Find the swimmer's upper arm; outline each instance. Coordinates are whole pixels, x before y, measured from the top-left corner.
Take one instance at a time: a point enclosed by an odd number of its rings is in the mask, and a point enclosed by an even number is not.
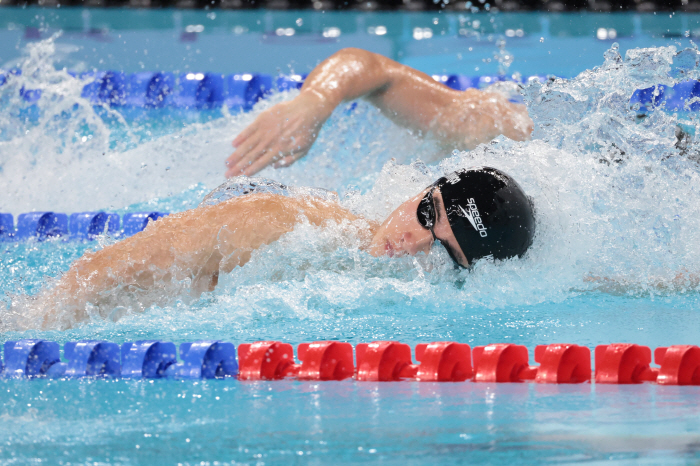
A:
[[[291,200],[283,196],[267,194],[253,194],[234,199],[218,205],[221,211],[217,213],[219,228],[213,248],[219,251],[223,258],[221,263],[222,271],[226,273],[231,271],[234,267],[243,265],[249,261],[253,251],[278,239],[284,234],[292,230],[297,221],[297,211],[290,204]]]
[[[233,267],[243,265],[249,260],[252,251],[277,240],[283,235],[293,230],[298,223],[304,220],[316,226],[323,226],[329,222],[356,221],[357,217],[336,203],[312,197],[291,198],[279,195],[265,194],[253,194],[235,200],[227,205],[222,205],[222,213],[221,228],[217,236],[217,248],[225,259],[222,267],[224,272],[230,271]]]

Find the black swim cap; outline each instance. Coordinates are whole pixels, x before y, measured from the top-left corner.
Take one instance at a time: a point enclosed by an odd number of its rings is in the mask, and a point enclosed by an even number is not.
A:
[[[502,171],[489,167],[481,167],[456,171],[439,179],[434,183],[440,190],[450,226],[459,245],[470,264],[481,258],[505,259],[523,255],[532,243],[535,232],[535,218],[533,206],[530,200],[516,181]]]

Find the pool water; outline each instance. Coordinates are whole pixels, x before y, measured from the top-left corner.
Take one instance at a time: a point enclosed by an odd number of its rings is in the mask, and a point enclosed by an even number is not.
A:
[[[192,383],[154,382],[16,382],[3,384],[13,396],[5,403],[3,417],[13,421],[3,429],[5,462],[24,464],[41,458],[62,464],[202,464],[313,464],[378,462],[392,464],[462,464],[466,463],[523,464],[612,461],[633,464],[680,464],[697,457],[697,407],[687,389],[650,386],[551,386],[512,384],[488,385],[484,384],[354,383],[349,382],[307,383],[284,382],[255,384],[215,382]]]
[[[290,184],[318,186],[338,191],[343,205],[371,219],[381,220],[396,206],[440,175],[463,166],[492,165],[514,174],[537,205],[538,235],[526,258],[495,264],[481,261],[471,272],[453,269],[445,251],[436,246],[430,256],[376,259],[357,249],[358,239],[333,227],[324,230],[302,225],[276,243],[255,253],[250,263],[221,278],[217,289],[195,300],[183,293],[142,311],[126,306],[67,329],[18,331],[17,321],[33,306],[33,299],[85,252],[115,241],[105,236],[94,242],[0,243],[1,339],[43,338],[63,343],[80,339],[189,341],[212,338],[239,343],[270,339],[293,343],[317,340],[360,342],[395,339],[410,344],[451,339],[474,346],[505,341],[529,346],[564,341],[588,346],[627,341],[653,347],[698,343],[698,270],[700,266],[700,176],[695,135],[685,149],[676,148],[675,126],[697,127],[695,115],[655,111],[640,119],[628,101],[635,89],[699,78],[700,53],[692,47],[693,26],[669,39],[646,33],[619,44],[581,35],[572,44],[591,44],[582,60],[543,59],[536,73],[559,73],[571,79],[529,83],[521,92],[537,127],[531,142],[517,143],[500,138],[473,151],[445,156],[431,140],[420,140],[391,124],[368,105],[337,109],[307,158],[286,169],[264,171],[262,175]],[[594,462],[683,464],[697,461],[700,436],[696,387],[447,383],[267,382],[208,381],[2,380],[0,384],[0,461],[5,463],[120,464],[258,464],[383,462],[388,464]],[[193,207],[223,179],[223,161],[230,152],[230,139],[266,107],[295,94],[277,94],[245,115],[219,110],[203,113],[94,108],[79,97],[82,84],[62,69],[62,63],[129,70],[130,62],[93,63],[88,49],[71,50],[70,27],[57,21],[62,37],[15,41],[21,48],[5,60],[31,71],[0,89],[0,182],[4,189],[0,211],[16,214],[36,209],[72,212],[104,208],[122,213],[147,209],[176,212]],[[406,53],[429,39],[407,37],[399,44],[405,61],[434,74],[443,71],[437,63],[450,54]],[[178,49],[149,48],[147,69],[169,69]],[[18,89],[41,84],[43,95],[30,119]],[[481,50],[492,55],[513,48],[507,34],[500,48],[485,31]],[[613,21],[605,28],[623,31],[629,16],[607,15],[592,21]],[[516,53],[507,71],[532,74]],[[540,42],[544,56],[564,46],[562,41]],[[204,64],[185,54],[183,62],[194,69]],[[539,23],[556,24],[558,16],[539,15]],[[290,58],[266,60],[284,68]],[[463,58],[473,70],[485,62]],[[174,13],[165,11],[158,13],[169,22]]]

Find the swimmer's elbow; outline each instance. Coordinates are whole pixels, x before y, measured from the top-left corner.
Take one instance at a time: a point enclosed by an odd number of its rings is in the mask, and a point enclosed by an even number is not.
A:
[[[350,47],[346,47],[336,52],[325,61],[336,68],[344,74],[359,76],[364,76],[368,73],[381,73],[386,70],[387,64],[393,62],[378,54],[358,48]]]
[[[532,119],[529,115],[525,106],[518,105],[519,108],[513,114],[512,120],[513,120],[512,126],[513,132],[513,136],[505,135],[517,141],[526,141],[531,139],[534,129],[534,123]]]
[[[521,128],[514,128],[514,130],[510,132],[504,132],[504,135],[510,139],[520,142],[529,141],[531,138],[535,127],[531,124]]]
[[[333,54],[330,58],[338,58],[346,60],[354,60],[363,59],[376,55],[373,53],[359,48],[351,47],[346,47],[339,50]]]

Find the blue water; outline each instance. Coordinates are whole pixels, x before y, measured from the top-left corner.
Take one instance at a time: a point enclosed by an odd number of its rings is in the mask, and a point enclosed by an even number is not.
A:
[[[655,386],[613,387],[520,385],[385,383],[258,383],[88,382],[10,382],[3,385],[12,395],[3,408],[3,438],[3,460],[23,464],[41,458],[66,464],[108,463],[123,464],[311,464],[380,462],[391,464],[527,464],[614,461],[624,464],[681,464],[698,459],[697,404],[691,403],[699,389]]]
[[[149,338],[179,342],[215,338],[238,343],[269,339],[294,343],[316,340],[362,342],[390,338],[412,344],[449,339],[475,345],[508,341],[529,346],[563,341],[590,346],[613,342],[633,342],[653,347],[698,343],[698,284],[695,275],[700,268],[700,155],[694,135],[684,150],[674,147],[677,123],[696,129],[695,117],[657,111],[640,121],[627,102],[635,89],[700,77],[692,16],[582,15],[479,15],[486,25],[525,18],[523,39],[509,40],[506,27],[463,38],[448,31],[419,40],[403,33],[436,25],[426,15],[334,15],[362,32],[380,20],[400,31],[368,39],[368,48],[392,40],[389,54],[431,73],[494,73],[513,54],[508,73],[555,73],[572,79],[530,84],[521,91],[537,126],[532,141],[518,144],[501,138],[470,152],[446,156],[432,142],[420,140],[391,124],[369,106],[337,110],[308,156],[291,167],[261,173],[283,182],[337,189],[345,206],[376,221],[442,173],[463,166],[488,164],[514,174],[538,206],[538,235],[527,257],[499,264],[479,263],[472,272],[455,270],[439,246],[427,258],[375,259],[357,249],[357,238],[333,229],[319,230],[304,224],[275,244],[256,252],[249,264],[220,279],[218,289],[195,300],[180,292],[145,310],[126,307],[65,329],[19,331],[13,324],[16,312],[32,323],[32,300],[86,251],[115,241],[107,236],[86,244],[58,241],[0,244],[1,339],[44,338],[62,342],[91,338],[121,342]],[[0,462],[11,464],[38,462],[70,464],[307,464],[383,462],[388,464],[594,462],[667,464],[696,462],[700,437],[696,387],[488,384],[236,382],[0,380]],[[254,63],[283,68],[306,52],[310,64],[326,49],[261,37],[301,15],[310,31],[293,35],[292,41],[313,38],[329,26],[312,14],[252,12],[248,32],[235,35],[236,19],[210,34],[230,41],[232,54],[252,44],[280,55],[241,52],[227,62],[216,58],[224,47],[181,55],[180,26],[228,17],[221,11],[211,20],[205,12],[137,12],[164,25],[160,31],[142,25],[127,11],[101,12],[1,9],[7,35],[15,42],[0,41],[3,66],[21,65],[23,78],[0,89],[0,211],[164,210],[173,212],[192,208],[221,181],[231,139],[265,107],[295,94],[279,94],[247,114],[96,109],[80,98],[81,84],[61,67],[139,70],[130,52],[152,70],[271,71]],[[17,96],[20,86],[43,89],[42,100],[32,109]],[[602,26],[619,30],[619,48],[594,36]],[[454,52],[449,43],[479,42],[479,57],[469,59],[468,44]],[[149,53],[113,38],[139,38]],[[272,22],[256,29],[258,14]],[[549,25],[549,36],[540,42],[543,25]]]

